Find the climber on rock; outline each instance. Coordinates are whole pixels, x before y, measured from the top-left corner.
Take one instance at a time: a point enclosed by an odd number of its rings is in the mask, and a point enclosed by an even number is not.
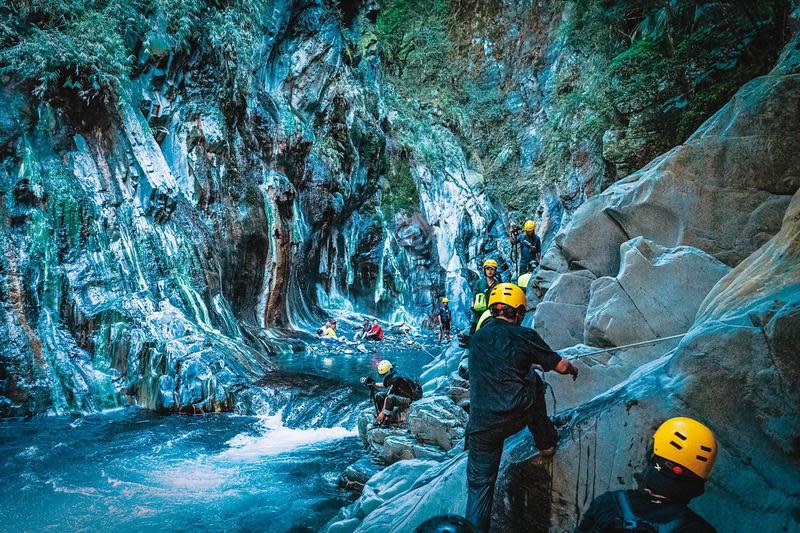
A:
[[[522,227],[524,233],[520,237],[518,233],[512,233],[511,238],[512,244],[520,244],[520,261],[518,270],[519,276],[532,272],[541,260],[541,242],[535,231],[536,225],[534,220],[527,220]]]
[[[609,533],[627,531],[662,531],[692,533],[716,532],[713,527],[688,507],[690,501],[703,493],[716,456],[717,444],[713,432],[703,424],[690,418],[679,417],[666,420],[654,434],[646,468],[640,480],[638,490],[622,490],[605,493],[594,499],[575,532]]]
[[[374,392],[373,399],[376,410],[376,424],[381,425],[387,425],[397,422],[401,411],[408,408],[412,402],[422,398],[422,388],[417,381],[399,372],[389,360],[383,360],[378,363],[377,368],[379,375],[383,376],[382,384],[369,377],[361,378],[361,382]],[[379,391],[375,389],[386,389]]]
[[[520,326],[526,311],[526,296],[520,288],[510,283],[501,283],[492,289],[488,303],[492,318],[485,321],[469,341],[470,411],[465,446],[469,453],[467,471],[467,518],[481,531],[488,531],[494,491],[504,440],[527,426],[542,457],[554,454],[558,433],[546,411],[544,384],[534,368],[570,375],[576,380],[579,371],[566,359],[561,357],[547,345],[533,329]]]
[[[473,301],[471,309],[473,313],[471,322],[470,335],[474,333],[479,319],[487,308],[487,300],[492,289],[502,281],[501,277],[495,273],[498,265],[496,260],[488,259],[483,262],[483,271],[484,275],[476,282],[473,288]]]
[[[450,333],[452,318],[452,314],[449,305],[449,299],[445,297],[441,301],[442,305],[436,313],[435,322],[439,326],[438,343],[441,344],[443,339],[446,337],[446,342],[450,344]]]
[[[384,340],[384,332],[377,319],[374,319],[371,328],[365,333],[364,338],[365,340],[380,341]]]

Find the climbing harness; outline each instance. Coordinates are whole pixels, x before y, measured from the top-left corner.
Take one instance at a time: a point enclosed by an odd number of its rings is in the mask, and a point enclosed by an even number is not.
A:
[[[685,337],[688,333],[686,333],[658,338],[647,341],[638,342],[620,346],[588,352],[567,358],[572,361],[586,357],[615,351],[625,349],[648,345],[674,339]]]

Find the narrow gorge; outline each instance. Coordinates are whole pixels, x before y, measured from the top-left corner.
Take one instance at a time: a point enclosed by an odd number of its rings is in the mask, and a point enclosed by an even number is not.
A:
[[[453,334],[470,326],[473,288],[485,259],[494,259],[504,280],[517,281],[519,251],[508,236],[526,220],[535,220],[543,255],[526,288],[528,313],[523,323],[579,368],[579,379],[548,378],[547,408],[561,434],[555,457],[540,457],[526,430],[506,441],[493,510],[492,531],[572,531],[596,495],[635,486],[653,430],[666,418],[691,415],[715,432],[721,449],[706,493],[691,506],[720,531],[800,531],[800,125],[800,8],[794,0],[713,2],[660,0],[489,1],[459,0],[11,0],[0,6],[0,444],[7,483],[0,493],[1,531],[205,529],[232,531],[411,531],[433,515],[465,513],[469,387],[467,351],[457,343],[437,343],[432,316],[446,296],[453,311]],[[377,427],[368,391],[360,382],[385,358],[420,381],[423,391],[401,427]],[[363,318],[378,319],[387,333],[383,342],[349,342]],[[327,319],[336,319],[347,342],[323,342],[315,332]]]

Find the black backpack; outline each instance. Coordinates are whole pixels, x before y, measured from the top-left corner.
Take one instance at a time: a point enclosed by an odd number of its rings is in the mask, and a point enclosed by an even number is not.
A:
[[[614,492],[614,498],[618,508],[620,518],[615,525],[614,532],[635,533],[672,533],[681,529],[688,524],[692,522],[691,517],[692,513],[686,508],[681,512],[674,515],[670,521],[666,522],[652,522],[642,519],[635,515],[628,500],[628,497],[625,491]]]

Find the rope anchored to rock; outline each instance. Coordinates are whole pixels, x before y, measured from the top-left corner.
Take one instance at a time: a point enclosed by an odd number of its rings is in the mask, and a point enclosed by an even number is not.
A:
[[[615,351],[643,346],[666,341],[685,337],[688,333],[686,333],[658,338],[647,341],[638,342],[620,346],[617,346],[605,349],[593,351],[576,355],[571,357],[566,357],[571,361],[587,357]]]

